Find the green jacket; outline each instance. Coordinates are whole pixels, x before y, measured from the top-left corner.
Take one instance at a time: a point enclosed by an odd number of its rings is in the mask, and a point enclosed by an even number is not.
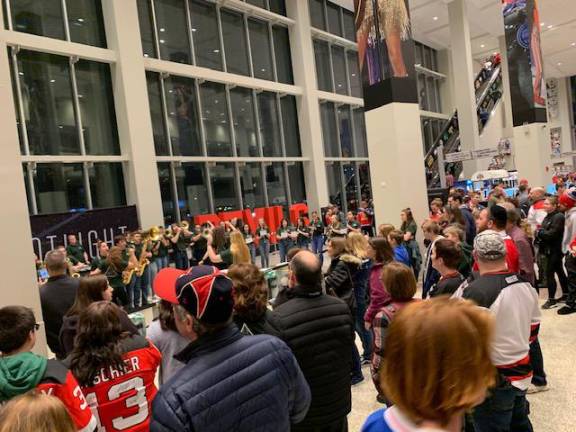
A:
[[[47,366],[47,359],[30,352],[26,352],[12,356],[0,357],[0,402],[6,401],[16,396],[35,388],[39,384],[43,377]]]

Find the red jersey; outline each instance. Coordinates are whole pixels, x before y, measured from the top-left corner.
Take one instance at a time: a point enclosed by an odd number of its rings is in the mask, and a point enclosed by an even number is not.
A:
[[[151,404],[157,392],[154,381],[157,369],[161,360],[161,354],[153,344],[139,335],[134,335],[123,342],[123,358],[125,369],[120,371],[110,367],[100,369],[93,381],[93,385],[82,389],[88,403],[98,422],[98,432],[131,432],[148,431],[151,412]]]
[[[72,374],[62,363],[57,360],[52,359],[48,360],[46,370],[42,379],[36,387],[37,390],[48,395],[56,397],[63,402],[78,431],[85,432],[91,432],[95,430],[97,422],[90,409],[82,391],[75,378]]]

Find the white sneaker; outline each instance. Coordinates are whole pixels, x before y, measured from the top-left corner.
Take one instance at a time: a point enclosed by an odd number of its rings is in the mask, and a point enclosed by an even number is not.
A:
[[[546,385],[541,386],[537,386],[533,384],[530,384],[529,388],[527,390],[527,394],[533,394],[541,392],[544,392],[549,390],[549,387]]]

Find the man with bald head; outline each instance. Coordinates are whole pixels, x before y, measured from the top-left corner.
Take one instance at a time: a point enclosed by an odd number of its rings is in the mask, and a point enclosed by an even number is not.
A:
[[[290,262],[289,285],[289,300],[277,307],[272,314],[271,323],[280,338],[291,348],[310,387],[312,395],[312,401],[306,417],[301,423],[292,426],[291,431],[317,432],[315,431],[336,432],[348,431],[346,415],[351,411],[351,376],[354,323],[347,304],[336,297],[323,293],[321,263],[317,256],[311,252],[305,250],[296,254]]]

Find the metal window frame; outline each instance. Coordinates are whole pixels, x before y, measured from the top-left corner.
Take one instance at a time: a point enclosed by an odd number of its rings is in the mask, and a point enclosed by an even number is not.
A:
[[[192,29],[193,29],[192,24],[192,15],[190,7],[190,3],[189,0],[184,0],[185,4],[186,19],[187,25],[187,30],[191,56],[191,65],[197,65],[195,45],[194,44],[194,37]]]

